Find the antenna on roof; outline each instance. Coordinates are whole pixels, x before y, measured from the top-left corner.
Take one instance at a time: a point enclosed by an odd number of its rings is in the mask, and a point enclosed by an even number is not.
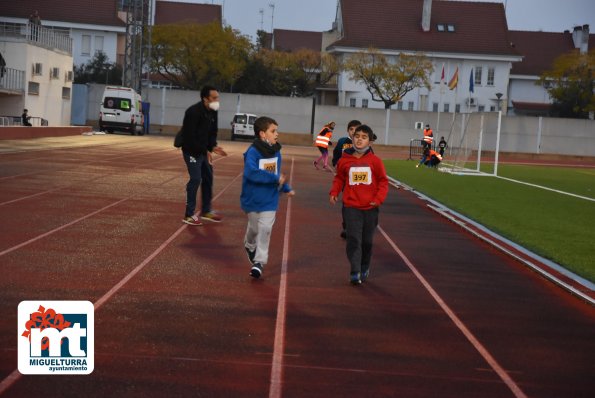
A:
[[[273,25],[274,19],[274,14],[275,4],[273,3],[269,3],[269,7],[272,9],[271,20],[271,33],[273,33],[273,29],[274,23]]]
[[[263,26],[264,22],[264,9],[262,8],[260,8],[258,12],[259,12],[260,16],[260,30],[262,31],[264,30]]]

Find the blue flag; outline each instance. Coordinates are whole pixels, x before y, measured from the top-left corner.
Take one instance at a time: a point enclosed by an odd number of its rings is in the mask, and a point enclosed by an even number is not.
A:
[[[474,91],[474,80],[473,69],[471,69],[469,83],[469,90],[472,94]]]

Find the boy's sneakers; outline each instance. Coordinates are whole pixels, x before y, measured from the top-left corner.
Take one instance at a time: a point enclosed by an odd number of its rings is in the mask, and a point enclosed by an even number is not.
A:
[[[352,272],[350,275],[350,283],[354,285],[360,285],[362,282],[360,278],[360,273],[358,272]]]
[[[245,250],[247,254],[249,260],[251,264],[254,264],[255,252],[255,251],[256,250],[252,251],[246,247],[245,246]]]
[[[257,279],[262,275],[263,269],[261,263],[256,262],[257,263],[254,263],[252,269],[251,267],[250,276]]]
[[[196,215],[192,215],[194,216],[187,216],[181,221],[189,225],[196,226],[202,226],[203,224]]]
[[[201,219],[213,222],[221,222],[223,218],[222,216],[213,211],[208,211],[210,212],[202,212],[200,213],[200,217]]]
[[[369,276],[369,271],[370,273],[369,269],[361,273],[361,281],[363,282],[367,280]]]

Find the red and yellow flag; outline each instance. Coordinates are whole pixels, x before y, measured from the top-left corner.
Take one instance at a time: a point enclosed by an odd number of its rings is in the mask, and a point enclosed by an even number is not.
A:
[[[449,80],[448,86],[450,90],[454,90],[457,87],[458,83],[458,67],[457,67],[453,76],[450,81]]]

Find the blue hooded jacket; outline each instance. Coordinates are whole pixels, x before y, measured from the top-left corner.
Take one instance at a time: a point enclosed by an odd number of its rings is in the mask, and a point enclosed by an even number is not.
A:
[[[264,155],[253,143],[244,154],[244,169],[242,186],[242,190],[240,198],[242,210],[249,212],[276,211],[278,207],[279,195],[280,192],[288,193],[293,189],[287,184],[279,185],[279,177],[281,173],[282,156],[280,150],[276,151],[271,151],[272,156]]]

